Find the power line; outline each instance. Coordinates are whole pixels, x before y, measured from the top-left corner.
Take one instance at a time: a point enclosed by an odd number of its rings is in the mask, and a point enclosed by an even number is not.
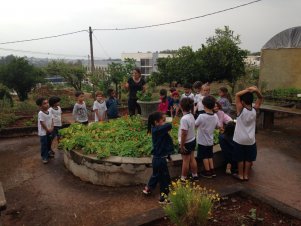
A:
[[[37,54],[50,56],[48,55],[56,56],[69,57],[78,58],[82,58],[84,59],[88,56],[78,55],[65,54],[59,53],[44,52],[36,51],[23,50],[17,49],[1,48],[0,49],[1,50],[6,51],[19,52],[24,53]],[[99,59],[102,59],[100,58],[96,57]]]
[[[110,57],[109,55],[101,43],[98,39],[94,34],[95,33],[92,33],[97,42],[102,49],[105,54],[109,59]]]
[[[235,9],[250,5],[264,0],[256,0],[247,3],[236,6],[221,10],[206,14],[194,17],[179,20],[175,21],[168,22],[150,25],[134,27],[120,28],[103,28],[95,29],[92,31],[119,31],[128,30],[143,29],[147,28],[163,26],[177,23],[184,22],[213,15],[221,13]],[[24,40],[13,41],[5,42],[0,43],[0,45],[16,43],[28,42],[47,39],[60,37],[64,36],[71,35],[83,32],[88,32],[88,30],[81,30],[77,31],[66,33],[55,35],[37,38],[28,39]]]
[[[221,10],[206,14],[189,18],[179,20],[175,21],[168,22],[150,25],[140,26],[135,27],[117,28],[105,28],[93,29],[93,31],[119,31],[130,30],[143,29],[147,28],[163,26],[177,23],[184,22],[201,18],[217,14],[232,10],[246,6],[262,1],[263,0],[256,0],[254,1],[236,6]]]
[[[41,40],[47,39],[60,37],[64,36],[71,35],[83,32],[88,32],[88,30],[79,30],[81,31],[77,31],[66,33],[55,35],[43,37],[37,38],[28,39],[24,40],[13,41],[5,42],[0,43],[0,45],[7,44],[18,43],[27,42]]]

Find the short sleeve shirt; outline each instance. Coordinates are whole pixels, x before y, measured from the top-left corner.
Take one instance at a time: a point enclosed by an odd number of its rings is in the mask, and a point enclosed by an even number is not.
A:
[[[77,122],[87,122],[88,120],[88,113],[85,102],[83,102],[83,104],[76,103],[74,106],[73,111],[73,115],[74,117]]]
[[[194,140],[195,140],[195,120],[194,116],[190,113],[189,114],[185,114],[181,119],[180,121],[180,125],[178,133],[178,138],[179,144],[181,141],[182,129],[185,130],[187,130],[187,135],[185,143],[188,143]]]
[[[214,143],[214,131],[217,127],[219,122],[216,114],[210,114],[206,113],[204,114],[200,114],[197,119],[195,123],[195,124],[197,127],[197,140],[198,144],[206,146],[212,146]]]
[[[97,101],[98,100],[94,101],[93,107],[93,111],[97,110],[99,115],[103,121],[105,118],[105,113],[107,110],[106,103],[105,101],[99,102]],[[95,121],[99,121],[99,120],[96,113],[95,114]]]
[[[49,130],[51,128],[52,122],[52,116],[50,111],[47,111],[46,113],[42,111],[39,111],[38,116],[38,135],[41,136],[45,136],[47,134],[46,130],[42,127],[41,122],[43,122]]]
[[[128,79],[129,89],[129,98],[132,99],[137,99],[137,93],[138,91],[142,91],[143,90],[143,86],[146,84],[144,79],[142,78],[140,78],[139,82],[135,82],[133,78],[132,77]]]
[[[53,122],[54,126],[58,126],[58,127],[62,126],[62,122],[61,118],[62,112],[61,108],[58,105],[58,109],[55,109],[51,107],[52,108],[49,108],[50,113],[52,114]]]

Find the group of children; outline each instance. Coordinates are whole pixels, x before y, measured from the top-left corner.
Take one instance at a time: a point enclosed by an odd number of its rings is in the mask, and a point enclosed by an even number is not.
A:
[[[57,136],[58,143],[60,138],[59,134],[59,130],[62,126],[62,111],[60,107],[60,98],[55,96],[48,99],[42,97],[37,99],[36,103],[40,108],[38,115],[38,134],[40,138],[42,163],[43,162],[44,164],[48,163],[49,159],[54,157],[55,152],[52,149],[52,143]],[[115,91],[112,89],[108,89],[108,97],[106,101],[102,92],[95,92],[95,99],[93,106],[93,111],[95,114],[95,121],[105,121],[109,119],[119,118],[118,111],[118,101],[116,97]],[[84,99],[84,93],[80,91],[75,92],[76,102],[73,109],[72,114],[76,123],[77,122],[86,125],[88,124],[88,111]]]
[[[164,122],[165,115],[175,116],[181,113],[181,119],[178,134],[179,150],[183,160],[182,164],[181,181],[186,181],[190,170],[191,178],[194,182],[199,180],[197,164],[202,163],[204,170],[199,174],[203,177],[208,178],[212,178],[216,177],[213,160],[214,130],[219,128],[222,134],[229,123],[233,125],[232,119],[229,115],[231,111],[231,103],[232,101],[227,89],[224,87],[219,88],[219,97],[217,101],[210,93],[210,85],[197,82],[193,86],[197,92],[196,96],[192,92],[191,85],[184,85],[184,94],[180,97],[176,90],[171,90],[171,100],[169,108],[164,107],[167,103],[166,91],[161,90],[161,102],[158,108],[158,111],[150,115],[148,121],[148,132],[152,133],[153,151],[153,173],[148,183],[143,190],[143,193],[149,195],[158,182],[160,185],[160,198],[159,202],[164,202],[168,193],[168,187],[170,183],[170,178],[167,166],[167,160],[171,160],[170,156],[173,150],[173,142],[168,132],[172,129],[172,124]],[[257,152],[255,138],[256,116],[256,111],[260,106],[262,102],[262,95],[256,87],[250,87],[237,93],[235,97],[235,101],[237,113],[237,120],[236,125],[232,132],[232,157],[237,163],[238,173],[232,175],[237,179],[241,181],[248,181],[249,177],[249,172],[252,162],[256,160]],[[253,93],[257,94],[257,100],[253,107]],[[197,162],[194,152],[197,147]],[[224,132],[229,134],[229,131]]]

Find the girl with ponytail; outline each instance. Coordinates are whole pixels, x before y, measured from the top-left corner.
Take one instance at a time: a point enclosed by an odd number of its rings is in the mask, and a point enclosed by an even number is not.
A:
[[[153,146],[152,153],[153,157],[152,162],[153,172],[151,177],[148,183],[143,190],[143,194],[149,195],[155,188],[158,182],[160,185],[160,197],[159,202],[164,203],[169,192],[169,186],[171,181],[167,164],[167,159],[171,161],[170,155],[174,152],[174,147],[172,139],[170,135],[169,136],[169,132],[172,128],[172,125],[169,123],[165,123],[165,115],[161,112],[154,112],[149,116],[148,121],[148,133],[152,133],[152,142]]]

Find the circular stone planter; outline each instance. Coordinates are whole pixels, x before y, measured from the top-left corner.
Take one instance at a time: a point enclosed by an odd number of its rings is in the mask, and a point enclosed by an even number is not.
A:
[[[154,101],[142,101],[138,100],[137,103],[140,105],[141,109],[141,113],[142,117],[147,118],[148,118],[149,115],[154,112],[157,111],[159,103],[160,103],[160,100]]]
[[[152,158],[150,157],[137,158],[112,156],[107,158],[97,159],[96,155],[91,154],[89,155],[85,155],[80,151],[73,150],[69,152],[64,152],[64,162],[67,169],[82,180],[93,183],[93,184],[111,186],[116,187],[134,185],[143,184],[147,183],[152,173]],[[182,159],[180,154],[171,155],[173,162],[168,164],[169,172],[172,178],[178,177],[181,173]],[[219,145],[214,145],[214,159],[215,167],[219,167],[223,165],[223,160]]]

